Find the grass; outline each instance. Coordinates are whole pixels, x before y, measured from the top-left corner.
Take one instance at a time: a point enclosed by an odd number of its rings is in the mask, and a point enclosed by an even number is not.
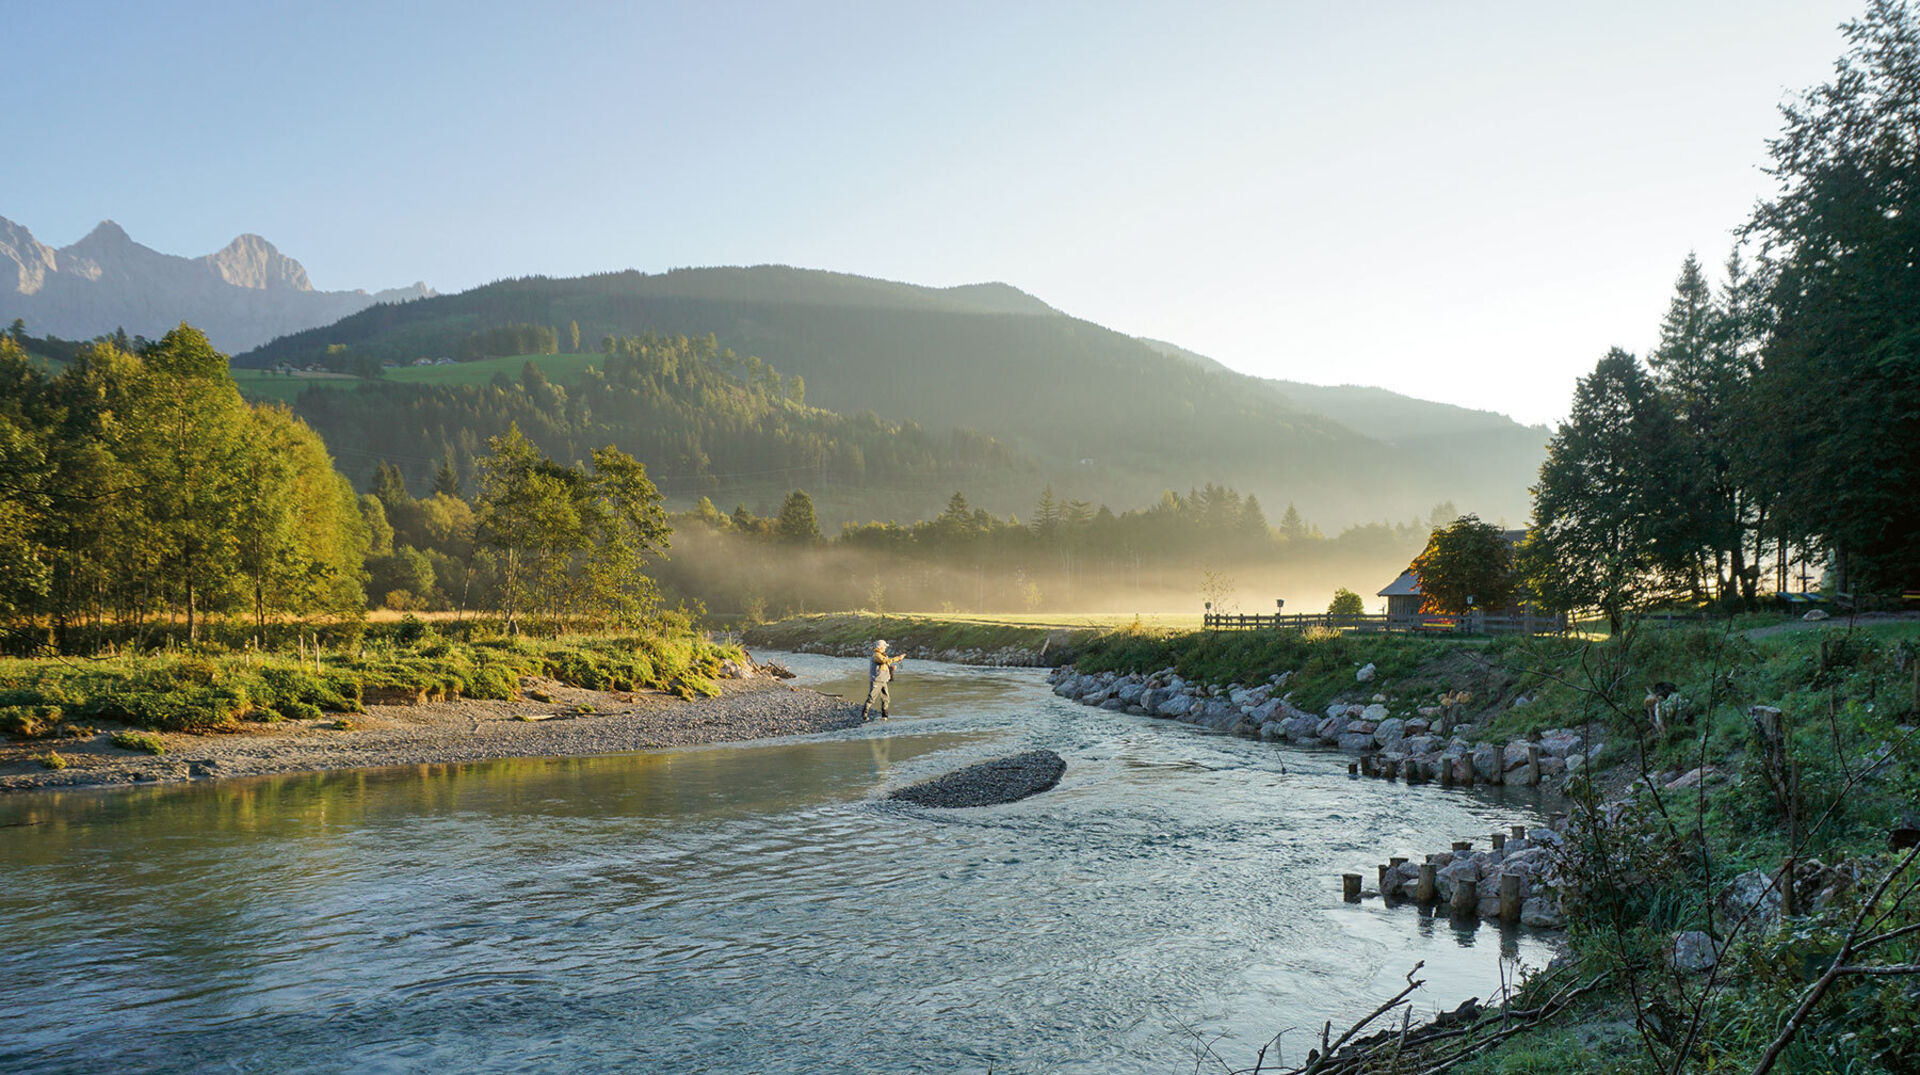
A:
[[[388,631],[371,634],[347,651],[304,657],[284,653],[167,651],[81,662],[52,659],[0,659],[0,731],[22,739],[59,735],[79,721],[98,720],[157,730],[200,732],[232,727],[240,721],[315,720],[325,713],[358,712],[368,704],[460,697],[494,699],[515,698],[522,678],[539,675],[591,690],[668,690],[687,698],[717,694],[712,677],[724,659],[740,656],[736,648],[711,644],[689,633],[566,636],[541,640],[477,635],[466,639],[448,638],[424,623],[403,623]]]
[[[372,380],[340,374],[295,373],[289,376],[258,369],[234,368],[230,370],[243,395],[250,400],[292,403],[301,392],[311,387],[348,389],[385,384],[462,385],[485,385],[499,372],[515,380],[530,361],[552,381],[571,383],[589,366],[604,366],[605,356],[597,353],[510,356],[432,366],[402,366],[385,370],[382,378]]]

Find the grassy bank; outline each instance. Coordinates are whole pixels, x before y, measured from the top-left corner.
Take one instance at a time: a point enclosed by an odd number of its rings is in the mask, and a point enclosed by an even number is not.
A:
[[[1552,992],[1599,982],[1552,1018],[1459,1067],[1439,1065],[1472,1037],[1454,1036],[1381,1062],[1341,1070],[1454,1070],[1465,1072],[1754,1071],[1777,1045],[1774,1071],[1884,1073],[1920,1071],[1920,868],[1900,845],[1920,826],[1920,625],[1910,621],[1781,631],[1782,624],[1744,620],[1669,629],[1644,627],[1598,642],[1545,639],[1452,640],[1408,637],[1113,633],[1086,642],[1076,663],[1082,670],[1151,671],[1171,666],[1197,682],[1253,683],[1290,670],[1294,702],[1307,709],[1381,693],[1396,712],[1446,692],[1465,692],[1473,736],[1498,740],[1558,726],[1589,727],[1611,745],[1590,778],[1571,783],[1573,822],[1562,861],[1573,963],[1519,996],[1517,1008],[1539,1007]],[[1709,970],[1677,970],[1675,948],[1687,936],[1716,953]],[[1657,727],[1645,702],[1656,683],[1666,692]],[[1761,895],[1742,903],[1735,880],[1757,878]],[[1360,684],[1353,672],[1370,662],[1377,674]],[[1772,709],[1779,710],[1780,734],[1767,730]],[[1840,959],[1856,969],[1828,977]]]
[[[717,694],[712,678],[722,660],[740,655],[736,648],[709,644],[690,632],[566,636],[550,639],[511,638],[469,626],[455,638],[419,621],[405,621],[367,632],[348,646],[299,652],[223,651],[215,647],[89,659],[0,659],[0,732],[18,737],[58,737],[97,721],[168,731],[215,731],[245,721],[269,722],[361,710],[365,705],[457,697],[503,700],[517,695],[522,677],[545,676],[570,685],[599,690],[669,689],[685,697]]]

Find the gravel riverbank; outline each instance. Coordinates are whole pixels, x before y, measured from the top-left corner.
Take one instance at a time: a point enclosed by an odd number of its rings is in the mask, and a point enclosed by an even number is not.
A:
[[[538,692],[550,700],[485,701],[457,700],[411,705],[374,705],[364,713],[316,720],[242,725],[234,732],[203,735],[163,733],[166,754],[152,755],[115,747],[107,730],[88,738],[0,744],[0,793],[46,788],[151,783],[382,766],[451,763],[517,757],[593,755],[815,733],[859,724],[859,707],[831,697],[764,678],[722,681],[720,697],[689,702],[658,692],[610,693],[569,687],[547,680],[527,680],[527,694]],[[37,758],[55,751],[67,764],[63,769],[48,769]]]

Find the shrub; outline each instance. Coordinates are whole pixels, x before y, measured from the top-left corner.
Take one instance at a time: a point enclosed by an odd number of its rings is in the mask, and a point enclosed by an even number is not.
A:
[[[40,738],[51,734],[60,717],[60,710],[54,706],[44,704],[0,705],[0,732],[17,738],[26,739]]]
[[[34,760],[47,769],[56,771],[68,767],[69,763],[65,758],[56,752],[51,752],[35,756]]]
[[[114,746],[124,749],[156,755],[166,754],[166,745],[162,738],[154,733],[135,731],[121,731],[113,734],[111,741]]]

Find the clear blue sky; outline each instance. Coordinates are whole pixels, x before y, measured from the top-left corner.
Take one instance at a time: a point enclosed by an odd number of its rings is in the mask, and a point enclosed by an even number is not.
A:
[[[0,0],[10,80],[0,211],[57,247],[110,217],[152,248],[194,256],[256,231],[305,264],[319,288],[380,288],[420,280],[453,291],[505,276],[779,262],[938,285],[1003,279],[1069,312],[1124,331],[1172,340],[1250,373],[1325,383],[1368,383],[1546,422],[1563,416],[1574,382],[1610,345],[1646,349],[1687,251],[1716,266],[1767,180],[1759,171],[1784,98],[1824,80],[1843,45],[1835,27],[1861,5],[1823,0],[1560,3],[491,3],[107,3]]]

